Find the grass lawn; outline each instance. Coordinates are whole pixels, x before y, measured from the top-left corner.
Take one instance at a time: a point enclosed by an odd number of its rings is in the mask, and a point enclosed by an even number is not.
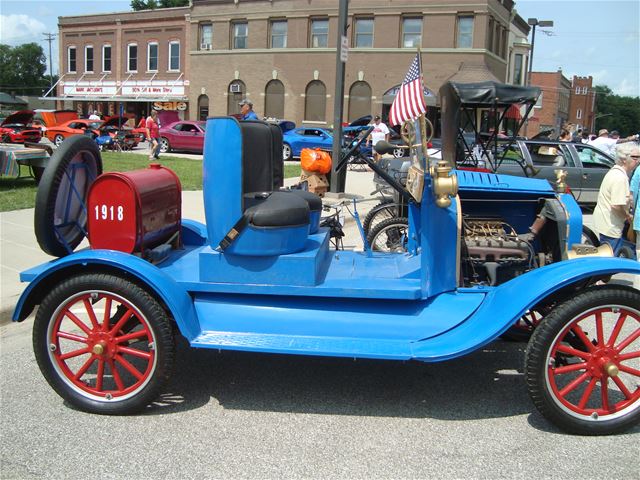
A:
[[[37,187],[33,178],[29,177],[16,178],[10,177],[0,177],[0,211],[8,211],[34,207]],[[162,155],[160,164],[174,170],[180,179],[183,190],[202,190],[202,161]],[[114,171],[127,171],[146,168],[148,164],[147,155],[128,153],[102,152],[103,168],[105,172]],[[300,167],[296,165],[285,165],[285,178],[296,177],[300,175]]]

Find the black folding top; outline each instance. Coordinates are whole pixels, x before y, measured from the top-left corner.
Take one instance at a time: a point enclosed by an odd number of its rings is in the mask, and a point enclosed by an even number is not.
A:
[[[512,85],[488,81],[483,82],[467,83],[462,83],[448,82],[448,84],[458,98],[460,103],[466,106],[490,106],[494,105],[503,106],[526,103],[536,102],[540,94],[540,88]]]

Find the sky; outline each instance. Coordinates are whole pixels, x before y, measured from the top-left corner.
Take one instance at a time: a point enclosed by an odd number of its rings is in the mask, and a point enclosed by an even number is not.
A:
[[[515,8],[523,19],[534,17],[540,20],[554,20],[554,27],[536,29],[533,70],[552,72],[561,67],[565,76],[593,76],[595,85],[606,85],[619,95],[640,97],[640,0],[564,0],[556,1],[518,0]],[[57,33],[57,16],[63,16],[111,12],[130,10],[130,0],[54,0],[46,1],[24,0],[0,0],[0,43],[12,45],[35,41],[43,46],[45,53],[48,54],[48,44],[44,39],[44,32]],[[54,72],[57,73],[57,40],[53,44]]]

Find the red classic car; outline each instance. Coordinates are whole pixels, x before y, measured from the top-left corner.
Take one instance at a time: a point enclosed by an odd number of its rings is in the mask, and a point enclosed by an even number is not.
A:
[[[39,142],[42,136],[42,132],[39,128],[31,126],[35,112],[31,110],[18,111],[8,116],[0,125],[0,138],[2,142],[7,143]]]
[[[77,119],[73,119],[52,127],[48,127],[46,133],[47,138],[57,146],[59,146],[65,139],[75,135],[85,134],[87,130],[92,130],[97,135],[99,134],[98,130],[102,127],[103,121],[99,120]]]
[[[161,144],[160,152],[165,153],[174,150],[183,150],[201,154],[203,150],[205,127],[205,122],[201,121],[177,121],[160,128]]]

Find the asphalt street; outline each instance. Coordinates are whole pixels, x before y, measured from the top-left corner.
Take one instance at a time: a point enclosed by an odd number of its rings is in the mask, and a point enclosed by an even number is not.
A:
[[[161,398],[139,415],[112,417],[92,415],[74,410],[57,396],[41,376],[31,348],[32,317],[21,323],[2,323],[0,332],[0,479],[168,478],[484,478],[639,479],[640,427],[621,435],[606,437],[579,437],[561,433],[536,412],[527,395],[522,372],[525,344],[499,341],[461,359],[436,364],[271,355],[193,349],[179,340],[174,373]],[[22,268],[40,261],[30,226],[32,211],[2,213],[2,270],[4,291],[6,276]],[[371,172],[350,172],[347,186],[364,196],[369,195]],[[200,192],[186,192],[185,203],[190,219],[202,216]],[[3,307],[16,300],[19,290],[10,295],[2,291]]]

